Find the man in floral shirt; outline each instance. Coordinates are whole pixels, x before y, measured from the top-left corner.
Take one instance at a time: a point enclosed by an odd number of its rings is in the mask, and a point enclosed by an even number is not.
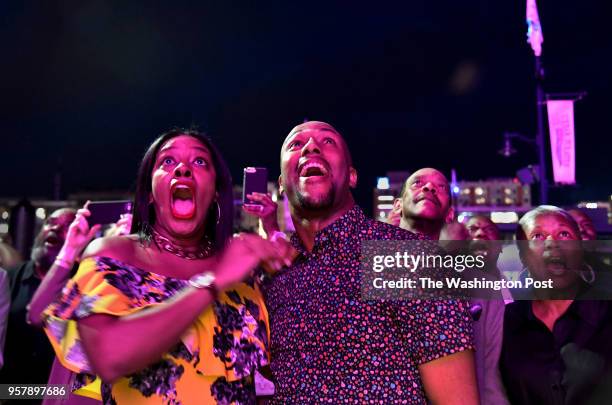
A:
[[[276,393],[273,401],[277,403],[425,403],[426,398],[435,403],[455,404],[476,404],[478,399],[473,362],[472,328],[466,304],[460,301],[365,301],[361,299],[360,265],[361,242],[367,240],[417,240],[416,234],[367,218],[354,202],[350,189],[356,186],[357,177],[347,145],[341,135],[329,124],[313,121],[296,126],[284,141],[281,153],[280,187],[287,195],[296,232],[291,242],[300,254],[291,267],[263,282],[271,324],[271,366],[276,385]]]

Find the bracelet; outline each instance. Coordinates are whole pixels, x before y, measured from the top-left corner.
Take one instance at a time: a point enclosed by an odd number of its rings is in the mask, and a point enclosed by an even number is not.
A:
[[[64,268],[71,269],[73,265],[74,264],[64,258],[57,256],[54,262],[55,266],[56,265]]]
[[[77,250],[72,250],[71,252],[67,252],[68,249],[64,245],[61,250],[57,253],[56,259],[59,259],[61,261],[70,263],[76,261],[78,258]],[[67,255],[71,259],[65,259]]]

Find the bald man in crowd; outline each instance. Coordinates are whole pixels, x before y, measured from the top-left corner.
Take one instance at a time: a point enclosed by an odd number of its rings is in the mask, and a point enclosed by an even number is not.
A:
[[[500,253],[499,243],[487,243],[500,239],[499,230],[489,218],[482,216],[473,217],[468,221],[466,233],[461,229],[463,225],[453,221],[454,211],[451,205],[450,185],[446,177],[438,169],[424,168],[416,171],[405,181],[400,196],[394,203],[394,210],[401,212],[400,228],[423,234],[434,240],[439,240],[441,233],[444,238],[454,235],[471,240],[467,246],[474,255],[481,254],[485,256],[485,271],[478,270],[472,275],[496,279],[500,277],[496,262]],[[504,302],[501,294],[499,297],[485,300],[477,299],[472,300],[470,310],[474,319],[474,335],[476,347],[475,359],[479,393],[482,404],[508,404],[498,369],[503,324]]]
[[[394,202],[394,210],[401,212],[400,228],[422,234],[433,240],[438,240],[443,227],[447,223],[453,222],[454,210],[451,204],[451,199],[449,183],[445,176],[438,169],[424,168],[416,171],[405,181],[399,197]]]
[[[271,347],[271,368],[275,378],[276,392],[272,403],[424,403],[428,399],[433,403],[456,404],[477,404],[478,399],[473,360],[471,326],[466,303],[458,300],[436,301],[417,301],[363,300],[361,289],[361,242],[371,240],[412,240],[415,245],[424,243],[418,235],[367,217],[355,203],[351,191],[357,184],[357,173],[344,137],[332,126],[324,122],[310,121],[292,128],[282,145],[279,185],[288,198],[292,220],[296,231],[291,240],[299,255],[290,267],[265,280],[263,286],[270,319]]]

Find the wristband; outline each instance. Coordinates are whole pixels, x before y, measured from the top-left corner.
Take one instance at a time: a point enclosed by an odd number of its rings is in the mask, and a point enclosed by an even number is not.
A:
[[[58,259],[61,261],[69,263],[77,260],[79,255],[77,250],[73,248],[68,248],[64,245],[56,257],[56,259]],[[70,250],[73,252],[68,252],[66,251]]]
[[[55,258],[54,264],[56,265],[64,268],[71,269],[74,263],[67,260],[62,257],[59,256]]]

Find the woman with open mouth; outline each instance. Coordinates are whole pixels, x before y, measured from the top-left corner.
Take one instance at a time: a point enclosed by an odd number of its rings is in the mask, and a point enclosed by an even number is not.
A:
[[[541,206],[523,215],[516,235],[521,259],[526,267],[530,278],[541,283],[541,288],[533,288],[531,298],[513,302],[505,307],[502,348],[500,358],[500,370],[509,400],[514,404],[591,404],[609,402],[612,379],[612,314],[608,299],[610,294],[598,289],[593,270],[584,262],[580,232],[577,224],[568,212],[553,206]]]
[[[73,389],[91,382],[97,374],[101,379],[100,394],[104,404],[247,404],[255,402],[254,371],[267,364],[268,325],[267,314],[257,285],[252,282],[252,271],[262,263],[277,269],[286,261],[276,245],[255,235],[242,235],[232,238],[232,184],[229,172],[220,154],[208,138],[195,130],[174,129],[157,138],[149,147],[141,163],[138,175],[131,235],[102,238],[95,241],[84,252],[78,272],[67,284],[60,299],[45,310],[47,334],[64,366],[81,375]]]

